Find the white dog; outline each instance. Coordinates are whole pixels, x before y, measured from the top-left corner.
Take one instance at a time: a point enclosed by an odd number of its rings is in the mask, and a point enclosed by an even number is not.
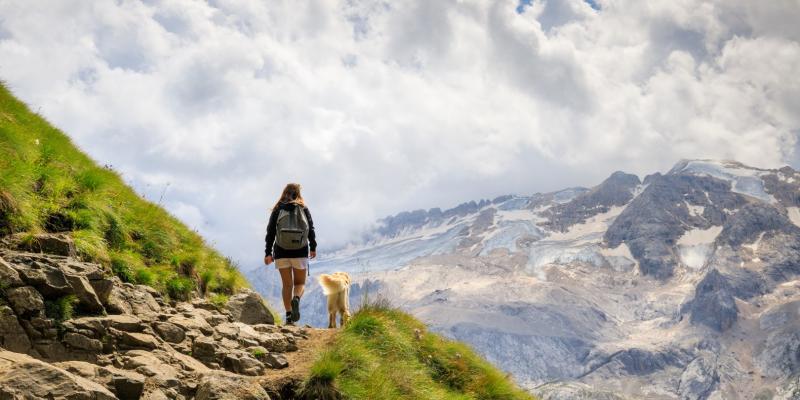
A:
[[[327,297],[327,303],[329,315],[329,328],[336,328],[336,314],[340,313],[340,326],[344,325],[350,317],[349,306],[349,299],[350,277],[346,272],[336,272],[332,274],[322,274],[318,276],[318,281],[324,293]]]

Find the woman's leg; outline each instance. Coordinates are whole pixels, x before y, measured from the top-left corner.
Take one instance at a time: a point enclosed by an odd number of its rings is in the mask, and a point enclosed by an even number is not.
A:
[[[307,269],[302,269],[292,268],[294,277],[293,276],[294,290],[294,296],[301,297],[303,296],[307,273]]]
[[[291,311],[291,301],[293,294],[293,281],[292,272],[293,268],[289,267],[287,268],[282,268],[278,269],[281,276],[282,286],[282,298],[284,305],[285,309],[287,312]]]

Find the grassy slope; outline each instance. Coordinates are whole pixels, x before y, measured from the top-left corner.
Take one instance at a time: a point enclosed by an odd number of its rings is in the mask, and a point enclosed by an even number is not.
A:
[[[71,143],[68,137],[17,100],[6,87],[0,85],[0,235],[19,232],[36,233],[51,231],[71,231],[81,257],[102,264],[109,272],[118,275],[125,281],[150,285],[176,299],[184,298],[194,290],[224,302],[225,296],[248,284],[231,262],[206,245],[198,234],[190,230],[160,207],[140,198],[113,170],[99,167]]]
[[[340,333],[334,345],[318,359],[312,367],[310,376],[306,384],[307,395],[314,398],[327,399],[337,398],[336,393],[348,399],[531,399],[530,395],[515,386],[506,375],[475,354],[469,347],[461,343],[447,340],[438,335],[425,332],[425,325],[405,313],[391,308],[371,306],[361,309]]]

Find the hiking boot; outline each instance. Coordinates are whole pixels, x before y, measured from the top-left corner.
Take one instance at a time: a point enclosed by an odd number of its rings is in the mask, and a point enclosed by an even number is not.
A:
[[[294,296],[291,301],[291,320],[294,322],[299,321],[300,317],[300,307],[299,305],[300,299],[298,296]]]

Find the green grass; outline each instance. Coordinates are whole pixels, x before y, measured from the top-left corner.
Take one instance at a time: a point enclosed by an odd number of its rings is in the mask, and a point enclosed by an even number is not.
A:
[[[312,366],[310,376],[304,384],[305,397],[324,399],[499,399],[533,399],[533,397],[517,387],[507,376],[477,355],[465,344],[445,339],[438,335],[425,332],[425,325],[407,314],[385,306],[369,306],[361,309],[340,333],[333,346],[322,354]]]
[[[73,144],[67,136],[31,111],[0,83],[0,235],[16,233],[70,232],[76,244],[80,258],[102,264],[108,273],[117,275],[125,282],[147,284],[175,299],[183,299],[194,293],[211,296],[217,294],[229,295],[249,285],[233,263],[205,244],[202,238],[158,206],[139,197],[113,169],[100,167]]]
[[[59,325],[64,321],[73,318],[78,300],[75,295],[67,295],[54,300],[45,302],[45,312],[47,317],[55,320],[56,324]]]

